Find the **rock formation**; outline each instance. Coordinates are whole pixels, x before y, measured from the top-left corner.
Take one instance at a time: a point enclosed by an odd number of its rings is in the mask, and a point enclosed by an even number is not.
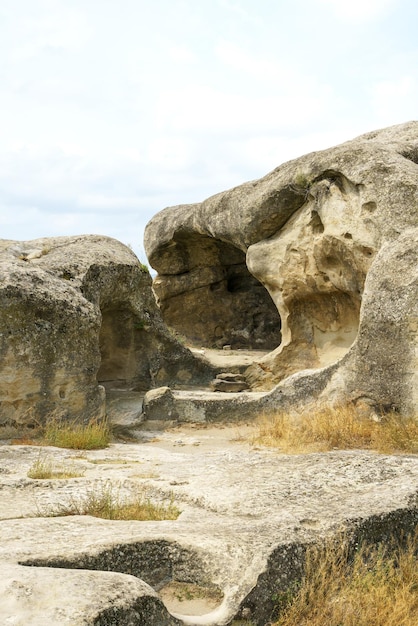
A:
[[[123,419],[129,420],[143,407],[142,439],[135,443],[113,443],[108,449],[75,454],[70,450],[1,444],[0,453],[0,623],[63,626],[137,626],[229,626],[237,620],[265,626],[281,614],[280,596],[286,597],[302,576],[307,547],[346,532],[352,544],[387,542],[392,535],[403,539],[415,531],[418,519],[418,455],[382,455],[371,451],[335,450],[329,453],[285,455],[249,446],[234,427],[209,428],[207,422],[252,419],[257,413],[319,401],[349,400],[371,411],[394,409],[406,414],[418,409],[418,325],[418,122],[367,134],[346,144],[286,163],[263,178],[212,197],[201,204],[166,209],[147,226],[146,245],[150,260],[159,273],[153,285],[167,323],[200,346],[192,352],[181,345],[166,328],[154,299],[149,274],[129,249],[113,239],[95,236],[69,237],[22,242],[0,241],[0,431],[33,427],[50,418],[73,420],[97,419],[110,412],[119,392],[124,394]],[[176,520],[152,521],[105,520],[86,515],[63,515],[66,503],[74,513],[82,511],[74,504],[110,486],[127,502],[140,496],[158,503],[175,501],[182,513]],[[168,590],[171,585],[196,585],[203,598],[199,611],[172,605]],[[29,470],[43,458],[56,467],[76,467],[76,478],[34,480]],[[236,347],[273,351],[249,367],[243,381],[241,365],[232,359]],[[202,358],[202,346],[225,346],[223,375]],[[163,421],[193,422],[178,429],[154,432]],[[211,390],[175,388],[209,383],[217,374]]]
[[[28,242],[0,241],[0,427],[12,428],[35,427],[49,418],[86,420],[103,417],[105,410],[105,388],[144,390],[166,383],[185,383],[211,379],[213,372],[170,335],[161,319],[151,288],[151,277],[130,249],[110,238],[95,236],[82,236],[41,239]]]
[[[357,402],[379,409],[392,409],[407,413],[417,408],[418,279],[418,122],[413,122],[370,133],[336,147],[310,154],[282,165],[264,177],[214,196],[201,203],[168,208],[155,216],[147,226],[144,243],[151,264],[159,274],[153,283],[166,324],[209,346],[217,341],[249,348],[260,346],[275,350],[249,369],[247,377],[255,389],[276,389],[276,404],[290,395],[302,402],[318,397]]]

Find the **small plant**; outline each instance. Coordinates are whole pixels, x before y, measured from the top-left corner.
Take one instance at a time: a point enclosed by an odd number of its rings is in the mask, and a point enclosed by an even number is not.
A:
[[[142,262],[139,262],[140,269],[144,272],[148,274],[149,273],[149,269],[148,265]]]
[[[47,456],[40,453],[28,471],[27,476],[33,479],[64,479],[81,477],[85,474],[76,469],[74,465],[63,466],[59,469],[55,468],[53,461]]]
[[[402,547],[393,541],[380,546],[361,545],[353,556],[348,542],[344,538],[337,542],[329,542],[323,546],[317,546],[307,549],[305,573],[298,589],[275,626],[415,626],[418,622],[418,561],[417,557],[418,545],[418,533],[406,541],[406,546]]]
[[[105,448],[110,444],[111,434],[107,421],[101,421],[93,420],[86,424],[81,424],[74,422],[66,422],[54,419],[47,423],[43,437],[44,444],[64,448],[84,450],[99,449]]]
[[[53,516],[89,515],[110,520],[129,520],[146,521],[175,520],[179,516],[180,511],[171,500],[169,504],[160,504],[152,502],[142,494],[134,494],[122,495],[120,485],[115,485],[107,482],[97,485],[88,491],[85,496],[73,497],[66,503],[61,503],[58,508],[48,515]]]
[[[285,453],[300,453],[324,451],[335,449],[373,449],[383,453],[403,452],[418,453],[418,420],[414,418],[408,418],[393,414],[386,416],[379,422],[358,415],[354,406],[350,405],[343,405],[334,407],[324,406],[312,411],[307,411],[300,415],[296,416],[281,412],[262,418],[260,422],[257,436],[253,439],[254,443],[280,448]]]
[[[60,277],[65,280],[70,280],[74,278],[74,276],[72,272],[66,269],[65,268],[62,272]]]
[[[155,472],[149,471],[151,472],[136,473],[131,475],[132,478],[145,479],[158,479],[160,475]]]
[[[296,174],[291,185],[292,190],[299,195],[303,195],[306,200],[309,194],[311,187],[313,183],[313,179],[311,175],[306,172],[300,170]]]

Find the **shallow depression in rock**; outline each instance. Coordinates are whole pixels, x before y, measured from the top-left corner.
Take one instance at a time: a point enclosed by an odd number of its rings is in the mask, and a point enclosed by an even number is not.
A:
[[[222,602],[223,598],[223,594],[220,589],[214,586],[208,586],[198,585],[191,583],[184,583],[176,581],[172,581],[159,590],[159,594],[168,610],[172,613],[191,616],[196,615],[204,615],[216,609]]]
[[[96,554],[83,554],[70,560],[57,558],[28,560],[22,561],[20,565],[69,569],[93,570],[123,573],[135,576],[145,582],[156,591],[170,613],[188,616],[200,616],[211,612],[222,604],[223,594],[220,588],[208,581],[199,558],[197,554],[182,547],[177,543],[160,540],[156,541],[120,545]]]

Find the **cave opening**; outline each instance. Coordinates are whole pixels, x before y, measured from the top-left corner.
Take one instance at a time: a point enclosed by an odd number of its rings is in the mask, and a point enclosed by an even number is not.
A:
[[[276,307],[266,289],[247,269],[245,252],[229,243],[209,236],[195,233],[177,234],[170,248],[171,262],[154,282],[154,288],[164,321],[174,331],[192,345],[210,348],[221,348],[228,344],[232,349],[273,350],[281,343],[281,319]]]

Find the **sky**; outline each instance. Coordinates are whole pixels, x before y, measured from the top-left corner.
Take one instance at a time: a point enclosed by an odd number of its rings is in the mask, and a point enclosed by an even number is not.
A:
[[[26,240],[57,235],[104,234],[130,245],[144,262],[143,231],[151,217],[166,206],[195,202],[246,181],[259,178],[287,160],[346,141],[371,130],[418,119],[418,3],[414,0],[0,0],[0,239]]]

